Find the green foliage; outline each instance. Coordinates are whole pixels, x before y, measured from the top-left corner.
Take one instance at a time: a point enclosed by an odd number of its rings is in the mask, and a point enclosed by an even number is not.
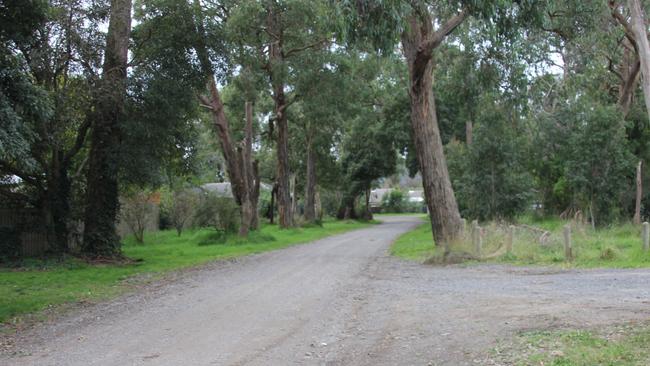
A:
[[[473,142],[469,147],[457,142],[450,143],[447,147],[450,174],[463,217],[477,218],[482,220],[491,219],[511,219],[524,210],[532,197],[531,185],[532,179],[526,168],[526,141],[518,130],[515,120],[510,119],[502,106],[483,103],[474,132]]]
[[[52,114],[52,101],[50,97],[29,73],[28,63],[24,56],[16,52],[16,48],[25,47],[34,41],[34,31],[46,21],[47,1],[39,0],[22,1],[18,0],[5,0],[0,5],[0,161],[19,165],[21,169],[32,171],[36,162],[29,153],[30,144],[35,140],[36,128],[41,126]]]
[[[161,221],[164,216],[168,221],[170,226],[174,228],[180,236],[185,228],[190,227],[200,201],[200,194],[190,189],[185,188],[170,192],[164,192],[163,195],[161,205]]]
[[[197,208],[194,219],[198,227],[211,227],[221,234],[225,235],[238,232],[239,226],[239,208],[232,197],[225,197],[211,192],[204,193]]]
[[[619,111],[613,106],[604,106],[591,99],[583,97],[541,120],[538,141],[540,145],[537,158],[533,163],[536,168],[541,186],[547,188],[543,191],[545,204],[548,209],[564,210],[568,207],[593,216],[597,225],[605,225],[620,217],[621,198],[626,191],[631,188],[634,171],[634,159],[630,151],[623,127],[625,123],[622,119]]]
[[[408,200],[408,195],[402,191],[398,189],[393,189],[387,194],[383,196],[382,201],[382,212],[389,213],[400,213],[405,212],[409,203]]]

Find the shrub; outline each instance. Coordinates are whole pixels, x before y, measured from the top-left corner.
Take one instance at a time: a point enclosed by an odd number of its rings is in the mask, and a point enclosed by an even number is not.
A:
[[[178,236],[182,235],[182,230],[190,225],[192,219],[195,215],[197,207],[199,203],[199,194],[190,190],[179,190],[167,195],[162,202],[162,207],[161,224],[163,216],[169,223],[169,225],[176,229]]]
[[[393,189],[387,194],[382,198],[382,211],[390,213],[401,213],[407,211],[408,202],[408,198],[405,193],[398,189]]]
[[[152,194],[148,191],[133,191],[126,194],[123,198],[122,203],[121,218],[129,227],[133,233],[137,242],[142,244],[144,240],[144,232],[147,226],[147,223],[154,210],[154,204],[152,201]]]
[[[226,234],[237,232],[239,227],[239,208],[232,198],[220,196],[214,193],[206,193],[201,199],[196,211],[195,220],[198,226],[205,227],[211,227],[221,233]]]

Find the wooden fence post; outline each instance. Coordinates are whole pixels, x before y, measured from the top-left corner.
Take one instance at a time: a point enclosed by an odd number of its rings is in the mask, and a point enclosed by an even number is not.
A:
[[[461,232],[463,236],[465,236],[466,230],[466,220],[467,219],[463,218],[461,220],[461,230],[462,230]]]
[[[570,261],[573,259],[572,247],[571,238],[571,229],[570,225],[566,225],[564,228],[564,242],[565,260]]]
[[[642,232],[643,248],[644,252],[648,252],[650,248],[650,225],[647,221],[642,224]]]
[[[506,252],[507,254],[511,254],[513,250],[514,233],[515,227],[514,225],[510,225],[508,228],[507,238],[506,247]]]

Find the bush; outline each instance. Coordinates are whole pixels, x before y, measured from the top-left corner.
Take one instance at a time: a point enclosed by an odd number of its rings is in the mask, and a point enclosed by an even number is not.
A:
[[[201,227],[211,227],[221,233],[226,234],[234,233],[238,231],[240,218],[239,213],[239,208],[233,198],[220,196],[214,193],[206,193],[201,199],[194,218],[197,225]]]
[[[398,189],[393,189],[387,194],[382,198],[382,212],[393,213],[398,213],[407,212],[409,204],[407,194]]]
[[[199,194],[190,190],[179,190],[165,196],[162,203],[161,211],[161,225],[163,222],[163,218],[172,227],[176,229],[178,236],[182,235],[182,230],[190,225],[193,217],[195,216],[196,210],[199,203]]]
[[[511,219],[526,210],[532,198],[532,177],[526,167],[526,142],[521,133],[512,123],[504,107],[487,103],[475,126],[473,143],[469,146],[452,140],[446,147],[447,159],[450,176],[462,216],[483,220],[502,219]]]
[[[148,191],[133,191],[126,194],[122,200],[121,219],[127,224],[134,235],[138,243],[144,243],[144,232],[147,226],[147,223],[154,210],[154,204],[152,201],[152,193]]]

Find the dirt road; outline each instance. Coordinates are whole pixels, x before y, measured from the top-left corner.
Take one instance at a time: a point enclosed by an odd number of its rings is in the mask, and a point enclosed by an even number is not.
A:
[[[431,267],[402,261],[388,256],[387,249],[394,237],[420,223],[416,218],[394,217],[377,226],[282,250],[244,258],[235,262],[215,263],[166,282],[104,304],[92,307],[21,335],[14,354],[0,356],[1,365],[410,365],[485,365],[485,352],[499,340],[507,338],[519,331],[555,327],[587,327],[616,322],[650,318],[650,270],[607,270],[563,271],[495,266]]]

